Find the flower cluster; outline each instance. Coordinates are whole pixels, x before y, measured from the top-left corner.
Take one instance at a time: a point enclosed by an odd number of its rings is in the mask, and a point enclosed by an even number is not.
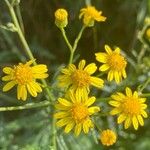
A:
[[[102,13],[102,11],[95,10],[97,9],[93,6],[87,6],[86,8],[82,8],[80,11],[79,19],[83,18],[83,23],[86,27],[90,27],[94,26],[95,21],[100,22],[104,22],[106,19],[107,18],[101,15]],[[66,27],[68,23],[68,14],[66,9],[60,8],[61,9],[57,9],[55,12],[55,24],[58,26],[56,27],[62,28]]]
[[[97,124],[91,119],[92,115],[100,111],[100,106],[91,106],[97,99],[93,96],[89,96],[91,93],[91,88],[94,87],[101,89],[104,87],[104,79],[98,77],[98,71],[101,73],[107,74],[107,78],[108,82],[115,81],[116,84],[120,84],[123,80],[127,78],[126,68],[127,66],[127,61],[125,57],[122,53],[120,47],[115,47],[114,50],[108,45],[105,45],[104,48],[106,52],[99,52],[95,53],[95,58],[98,62],[103,63],[98,69],[95,62],[90,64],[86,65],[86,60],[80,60],[77,66],[71,62],[69,65],[62,69],[60,74],[57,79],[58,81],[58,87],[63,88],[65,93],[64,97],[59,98],[55,106],[57,111],[54,116],[58,120],[55,124],[59,127],[64,127],[65,133],[69,133],[72,129],[77,137],[82,131],[86,134]],[[120,114],[117,120],[118,125],[123,122],[126,130],[132,123],[135,130],[137,130],[139,125],[143,126],[144,122],[143,117],[146,118],[147,114],[145,110],[147,106],[145,103],[146,98],[141,98],[136,90],[132,95],[131,89],[127,87],[126,90],[126,96],[122,93],[112,94],[109,104],[115,108],[111,110],[109,114],[112,115]],[[83,20],[83,25],[85,28],[94,26],[95,21],[102,22],[106,20],[106,17],[102,16],[102,11],[98,11],[94,6],[88,6],[85,8],[81,8],[79,18]],[[100,131],[100,140],[103,145],[108,146],[113,145],[116,141],[117,137],[115,132],[110,129]],[[66,9],[62,13],[58,13],[62,9],[58,9],[55,14],[55,19],[58,20],[58,18],[66,18],[61,20],[62,22],[66,19],[67,15],[65,15]],[[65,32],[63,32],[63,35],[67,44],[70,49],[74,53],[75,49],[71,47],[69,42],[65,36]],[[63,28],[64,26],[59,25],[59,28]],[[79,37],[76,38],[79,39]]]
[[[86,134],[88,134],[92,128],[96,127],[100,131],[99,138],[102,144],[106,146],[110,146],[116,143],[117,137],[116,133],[112,129],[101,130],[93,118],[94,118],[94,115],[99,115],[102,111],[99,105],[96,100],[96,96],[92,96],[97,92],[92,92],[91,88],[95,88],[98,93],[108,83],[116,83],[116,85],[121,84],[123,80],[127,78],[126,68],[127,66],[127,61],[125,57],[122,53],[119,47],[112,48],[108,45],[104,45],[105,52],[102,51],[95,53],[95,59],[91,64],[86,64],[86,60],[81,59],[77,65],[73,64],[72,58],[76,49],[78,42],[81,37],[82,33],[85,28],[94,26],[95,21],[100,22],[104,22],[106,19],[106,17],[102,16],[102,11],[98,11],[94,6],[88,6],[80,10],[79,18],[83,20],[83,27],[76,38],[73,47],[69,42],[66,35],[64,29],[68,23],[68,12],[63,8],[56,10],[55,15],[55,22],[56,26],[60,29],[67,44],[70,50],[70,60],[68,65],[62,69],[57,77],[57,88],[61,88],[59,95],[61,95],[54,104],[55,106],[54,117],[56,120],[56,125],[59,127],[63,127],[66,134],[73,130],[74,134],[78,137],[82,131]],[[37,97],[38,93],[42,93],[42,84],[36,80],[40,79],[43,83],[47,82],[45,80],[48,76],[48,70],[46,65],[42,64],[36,64],[35,60],[31,60],[25,63],[20,63],[12,67],[6,67],[2,69],[5,74],[6,75],[2,77],[2,81],[7,82],[3,87],[3,91],[6,92],[13,88],[15,86],[17,86],[17,99],[20,100],[26,101],[28,97],[28,92],[32,97]],[[148,117],[146,110],[147,106],[146,102],[146,98],[143,98],[138,91],[132,91],[129,87],[125,87],[125,94],[120,92],[114,93],[109,97],[109,103],[113,108],[106,115],[118,115],[117,122],[119,124],[124,123],[124,128],[126,129],[133,125],[133,127],[136,131],[140,126],[144,126],[144,118]],[[99,78],[99,74],[107,74],[107,80],[103,77]],[[147,37],[150,36],[150,28],[146,32]],[[99,63],[102,63],[102,65],[97,67],[95,60]],[[48,90],[49,93],[52,92]]]

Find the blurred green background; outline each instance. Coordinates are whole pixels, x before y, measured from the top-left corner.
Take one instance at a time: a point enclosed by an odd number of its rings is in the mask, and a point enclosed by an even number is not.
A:
[[[150,73],[150,64],[149,60],[150,58],[148,49],[143,58],[139,63],[137,59],[143,45],[137,39],[138,32],[143,28],[145,16],[149,16],[149,10],[148,8],[149,0],[91,0],[91,3],[99,10],[103,10],[103,15],[107,17],[106,23],[98,23],[92,28],[87,28],[84,33],[79,43],[75,57],[77,61],[83,58],[90,62],[96,61],[95,60],[94,52],[103,51],[104,44],[107,44],[111,46],[119,46],[123,51],[126,56],[129,63],[127,70],[128,74],[128,79],[123,82],[119,87],[114,84],[105,83],[107,84],[101,93],[93,90],[93,92],[100,97],[108,96],[114,91],[119,90],[123,90],[126,85],[136,88],[140,83],[144,82]],[[54,23],[54,13],[56,9],[61,7],[67,9],[69,13],[69,24],[66,29],[66,32],[72,44],[83,23],[78,19],[80,9],[86,6],[87,1],[81,0],[21,0],[20,6],[24,27],[24,33],[35,57],[38,63],[46,63],[49,68],[49,84],[55,87],[55,80],[61,66],[68,63],[69,51],[59,30]],[[30,110],[7,112],[0,112],[0,150],[48,150],[52,135],[50,125],[52,116],[48,109],[38,109],[34,110]],[[101,116],[95,118],[102,129],[110,128],[114,129],[118,134],[118,138],[117,142],[114,146],[107,148],[101,145],[101,142],[97,141],[98,133],[94,130],[88,136],[82,135],[76,139],[72,134],[66,136],[60,128],[57,135],[58,150],[103,150],[107,149],[118,150],[150,150],[150,127],[149,118],[145,122],[145,126],[141,128],[136,132],[131,129],[125,131],[123,127],[116,124],[116,118]],[[3,77],[2,68],[7,65],[10,66],[22,61],[29,60],[22,46],[16,33],[10,32],[0,28],[0,76]],[[8,93],[4,93],[0,92],[0,106],[4,106],[21,105],[32,101],[37,102],[45,99],[41,93],[36,99],[30,98],[27,102],[23,102],[16,100],[16,94],[15,89]],[[7,7],[3,0],[0,0],[0,24],[5,25],[11,21],[10,15]],[[101,106],[104,112],[109,110],[107,103],[97,101],[97,104]],[[4,84],[5,83],[0,83],[0,90]],[[56,91],[54,91],[57,97],[60,94]],[[145,90],[150,92],[150,86]],[[16,11],[19,14],[18,8]]]

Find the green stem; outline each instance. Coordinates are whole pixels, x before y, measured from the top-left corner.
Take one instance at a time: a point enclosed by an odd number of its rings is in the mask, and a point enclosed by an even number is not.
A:
[[[70,54],[69,64],[71,64],[73,61],[73,57],[76,49],[78,45],[78,43],[81,38],[83,32],[86,27],[87,26],[82,26],[82,27],[77,37],[74,42],[74,44],[72,50]]]
[[[35,59],[30,49],[30,47],[29,47],[27,42],[23,34],[18,21],[13,7],[11,6],[8,0],[5,0],[6,3],[8,7],[13,21],[15,26],[16,26],[18,35],[19,35],[21,41],[23,46],[24,46],[24,48],[27,54],[31,60],[35,60]],[[49,98],[49,100],[54,100],[54,99],[51,93],[47,87],[45,90],[46,91]],[[45,80],[43,79],[41,79],[41,81],[46,88],[47,86],[47,84]],[[33,64],[36,65],[38,64],[34,61]]]
[[[24,48],[26,51],[30,59],[32,60],[36,59],[33,57],[33,55],[25,39],[23,34],[22,33],[20,26],[15,13],[14,9],[11,5],[8,0],[5,0],[6,3],[8,7],[13,21],[18,31],[17,32],[24,47]]]
[[[29,103],[22,106],[16,106],[4,107],[0,107],[0,112],[9,111],[19,110],[30,109],[43,107],[47,107],[47,106],[51,105],[50,101],[44,100],[46,101],[44,101],[37,103]]]
[[[69,60],[69,64],[72,64],[73,60],[74,53],[75,52],[71,51]]]
[[[72,47],[66,35],[66,33],[64,29],[65,28],[60,28],[61,31],[64,39],[71,53],[72,50]]]
[[[60,28],[61,32],[66,43],[70,51],[69,65],[70,64],[74,61],[73,60],[74,53],[77,47],[79,41],[85,28],[86,28],[86,26],[82,26],[82,27],[77,37],[74,42],[73,46],[71,45],[66,35],[66,33],[64,29],[65,28]]]
[[[140,89],[139,92],[142,93],[142,91],[146,88],[150,81],[150,79],[149,77]]]
[[[73,51],[75,51],[77,47],[79,41],[85,28],[86,28],[86,26],[82,26],[82,27],[76,39],[75,40],[73,47]]]
[[[34,57],[31,51],[25,38],[21,29],[15,13],[14,9],[10,4],[8,0],[5,0],[6,3],[9,9],[10,13],[12,17],[13,23],[14,21],[14,24],[18,30],[17,31],[18,34],[22,43],[22,45],[23,45],[26,52],[31,60],[34,60]],[[49,102],[54,101],[54,98],[52,94],[48,88],[45,88],[46,94],[47,92],[48,100],[51,101]],[[56,150],[57,149],[56,144],[56,136],[54,133],[53,142],[54,148],[52,149]],[[46,82],[43,78],[41,81],[45,87],[47,87],[47,83]],[[52,123],[52,129],[54,132],[55,128],[55,125],[56,124]],[[35,61],[33,64],[36,65],[37,65]]]
[[[20,5],[16,5],[16,11],[17,15],[20,25],[21,29],[24,35],[24,26],[22,17],[20,9]]]
[[[150,97],[150,93],[143,93],[139,96],[144,97]]]
[[[58,149],[57,148],[56,141],[56,128],[53,128],[54,127],[55,127],[56,120],[54,119],[56,118],[53,118],[52,122],[52,143],[51,146],[52,144],[51,148],[54,150]]]
[[[85,2],[87,6],[91,5],[91,0],[85,0]]]

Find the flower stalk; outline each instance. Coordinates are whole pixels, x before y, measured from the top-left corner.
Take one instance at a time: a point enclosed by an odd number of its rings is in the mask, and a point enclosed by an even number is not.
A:
[[[86,27],[86,26],[83,25],[79,33],[74,42],[73,46],[71,45],[66,35],[66,33],[64,29],[65,28],[60,28],[61,32],[66,43],[70,51],[69,65],[70,64],[73,62],[73,57],[76,49],[78,45],[78,43],[81,38],[83,32]]]
[[[5,0],[5,2],[7,5],[9,9],[12,19],[14,24],[17,29],[17,32],[21,42],[27,54],[31,60],[35,60],[35,59],[29,46],[26,40],[19,24],[19,22],[16,16],[16,14],[13,7],[9,2],[8,0]],[[52,130],[54,134],[53,135],[53,141],[51,145],[52,148],[53,146],[53,150],[56,150],[57,149],[56,144],[56,132],[54,132],[55,130],[55,125],[56,124],[52,123]],[[50,88],[45,88],[46,94],[47,92],[47,96],[46,98],[48,99],[49,103],[50,103],[55,100],[53,96],[53,95],[49,89]],[[46,87],[48,86],[45,80],[43,79],[41,79],[42,84]],[[35,61],[33,64],[36,65],[37,65]],[[24,107],[22,108],[21,106],[20,109],[21,109],[25,108]],[[7,108],[4,109],[9,110],[10,108],[9,108],[5,109]],[[30,108],[32,107],[27,107],[27,109]],[[14,109],[16,109],[15,108],[11,108],[11,109]],[[19,109],[19,108],[16,108],[17,109]],[[34,108],[33,106],[32,108]],[[53,120],[52,121],[53,123]]]
[[[31,109],[36,108],[47,107],[51,105],[50,101],[44,100],[46,101],[44,101],[37,103],[30,103],[20,106],[16,106],[4,107],[0,107],[0,112],[9,111],[20,110]]]

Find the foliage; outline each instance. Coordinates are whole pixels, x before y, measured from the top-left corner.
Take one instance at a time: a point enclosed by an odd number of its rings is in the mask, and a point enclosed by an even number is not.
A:
[[[75,51],[73,61],[77,64],[82,58],[86,59],[87,63],[96,62],[97,66],[100,64],[95,61],[94,53],[104,51],[104,45],[108,44],[112,47],[119,46],[128,62],[127,71],[127,78],[120,83],[122,84],[117,84],[114,82],[108,82],[106,73],[99,75],[105,79],[105,87],[101,90],[93,88],[91,90],[92,95],[97,96],[96,105],[101,107],[101,111],[91,119],[98,125],[86,135],[81,133],[78,137],[75,137],[73,133],[65,134],[62,128],[57,128],[57,134],[53,127],[55,123],[53,117],[53,111],[49,105],[49,103],[41,107],[35,106],[35,109],[25,109],[21,110],[0,112],[0,149],[5,150],[44,150],[53,149],[53,140],[56,140],[58,149],[63,150],[88,150],[92,149],[97,150],[113,149],[124,150],[146,150],[150,149],[149,138],[150,136],[149,125],[150,127],[149,118],[144,120],[145,124],[136,131],[132,128],[125,130],[123,126],[116,123],[117,118],[108,114],[111,109],[108,103],[109,98],[113,93],[118,91],[123,92],[127,86],[143,94],[143,96],[147,97],[148,113],[150,104],[149,100],[150,92],[149,77],[150,79],[150,37],[148,37],[147,31],[150,26],[150,21],[149,17],[150,13],[150,0],[115,0],[113,1],[99,0],[90,1],[98,10],[102,10],[107,19],[105,23],[97,23],[92,27],[85,29]],[[80,10],[82,8],[89,4],[90,0],[83,1],[79,0],[74,1],[66,0],[61,1],[55,0],[48,1],[44,0],[40,0],[36,1],[32,0],[28,1],[22,0],[19,4],[12,0],[22,31],[25,36],[30,48],[37,63],[42,63],[48,66],[49,77],[46,79],[48,86],[43,85],[43,88],[47,88],[55,95],[54,99],[57,100],[58,98],[63,96],[63,89],[57,89],[57,78],[60,73],[62,68],[68,63],[70,55],[68,48],[59,29],[56,27],[54,15],[55,10],[59,8],[64,8],[68,10],[69,18],[68,25],[65,30],[71,45],[81,29],[82,21],[78,19]],[[16,28],[12,23],[12,19],[7,6],[4,0],[0,0],[0,34],[0,76],[3,77],[2,69],[6,66],[12,66],[21,62],[25,62],[30,59],[16,32]],[[28,103],[37,105],[37,104],[46,100],[45,92],[40,94],[35,98],[31,97],[30,96],[26,102],[17,100],[15,89],[7,93],[1,92],[4,85],[0,80],[0,108],[8,106],[23,106],[28,107]],[[117,140],[116,144],[108,148],[102,145],[99,139],[99,128],[104,129],[111,128],[117,133]]]

